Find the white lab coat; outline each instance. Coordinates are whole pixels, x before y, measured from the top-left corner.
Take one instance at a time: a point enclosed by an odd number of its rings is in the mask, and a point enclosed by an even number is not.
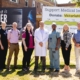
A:
[[[35,30],[34,41],[35,39],[35,56],[46,56],[47,50],[47,45],[48,37],[49,35],[47,30],[45,28],[43,32],[43,37],[41,31],[40,32],[40,28],[39,28]],[[43,42],[43,46],[42,48],[39,44],[39,42]]]

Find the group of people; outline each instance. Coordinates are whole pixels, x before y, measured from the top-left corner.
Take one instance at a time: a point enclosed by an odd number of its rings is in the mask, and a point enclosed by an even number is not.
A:
[[[60,55],[59,50],[61,46],[61,48],[64,61],[64,71],[70,71],[70,66],[69,68],[70,62],[70,55],[72,46],[71,43],[72,34],[69,32],[69,28],[68,24],[64,24],[62,32],[60,33],[56,31],[57,24],[56,23],[52,23],[51,28],[52,26],[52,30],[51,32],[47,31],[44,27],[44,22],[42,21],[40,21],[39,28],[38,28],[34,31],[33,32],[33,27],[31,23],[27,23],[25,27],[24,33],[22,35],[22,48],[23,54],[22,67],[22,71],[29,71],[30,67],[30,64],[31,56],[33,52],[34,49],[35,53],[35,62],[34,71],[37,71],[38,70],[38,66],[39,56],[42,63],[42,71],[45,71],[46,65],[46,59],[47,49],[49,50],[50,66],[50,71],[59,72],[60,70],[60,66],[59,53]],[[19,43],[18,45],[19,40],[20,32],[17,28],[17,23],[15,22],[13,22],[12,27],[13,28],[8,31],[6,29],[6,23],[4,22],[2,22],[1,25],[2,26],[0,30],[0,55],[1,53],[0,60],[0,70],[2,70],[6,67],[7,70],[8,72],[10,69],[10,63],[12,58],[13,52],[14,54],[14,69],[18,68],[17,67],[17,63],[19,50]],[[73,40],[75,48],[76,65],[76,73],[79,74],[80,72],[80,57],[79,59],[80,55],[80,22],[78,22],[77,25],[77,29],[74,34],[73,36]],[[7,66],[6,66],[5,65],[6,58],[8,47],[9,49],[9,53],[7,62]]]

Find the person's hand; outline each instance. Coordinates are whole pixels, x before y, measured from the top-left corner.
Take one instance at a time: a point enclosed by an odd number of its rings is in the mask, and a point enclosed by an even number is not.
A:
[[[76,43],[75,45],[76,47],[80,47],[80,44]]]
[[[25,46],[24,48],[26,52],[28,48]]]
[[[55,50],[58,50],[60,48],[56,47]]]
[[[38,44],[42,47],[43,47],[43,43],[41,42]]]
[[[49,47],[46,48],[49,49]]]
[[[41,41],[41,47],[43,47],[43,43]]]
[[[2,46],[1,44],[1,49],[4,50],[3,44]]]
[[[68,50],[68,48],[65,48],[65,50]]]

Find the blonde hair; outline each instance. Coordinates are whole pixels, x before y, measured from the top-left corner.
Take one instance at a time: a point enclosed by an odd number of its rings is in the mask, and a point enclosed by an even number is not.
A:
[[[28,28],[26,27],[31,26],[31,30],[33,30],[34,29],[31,23],[29,22],[28,22],[25,27]]]
[[[17,25],[18,25],[17,22],[13,22],[13,26],[14,24]]]
[[[67,31],[69,31],[69,26],[66,22],[63,26],[63,30],[61,32],[61,36],[65,31],[65,27],[67,27]]]
[[[65,31],[65,27],[67,27],[67,31],[69,31],[69,25],[68,24],[64,24],[63,29],[63,33]]]
[[[27,23],[26,26],[27,28],[27,26],[31,26],[31,23]]]
[[[2,21],[1,24],[6,24],[6,22],[4,21]]]

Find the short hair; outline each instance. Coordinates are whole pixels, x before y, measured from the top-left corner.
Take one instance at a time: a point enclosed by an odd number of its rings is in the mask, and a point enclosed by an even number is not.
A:
[[[40,21],[39,23],[44,23],[44,21]]]
[[[52,25],[56,25],[55,21],[54,23],[53,21]]]
[[[6,22],[4,21],[2,21],[1,24],[6,24]]]
[[[14,24],[18,25],[17,22],[13,22],[13,26]]]

